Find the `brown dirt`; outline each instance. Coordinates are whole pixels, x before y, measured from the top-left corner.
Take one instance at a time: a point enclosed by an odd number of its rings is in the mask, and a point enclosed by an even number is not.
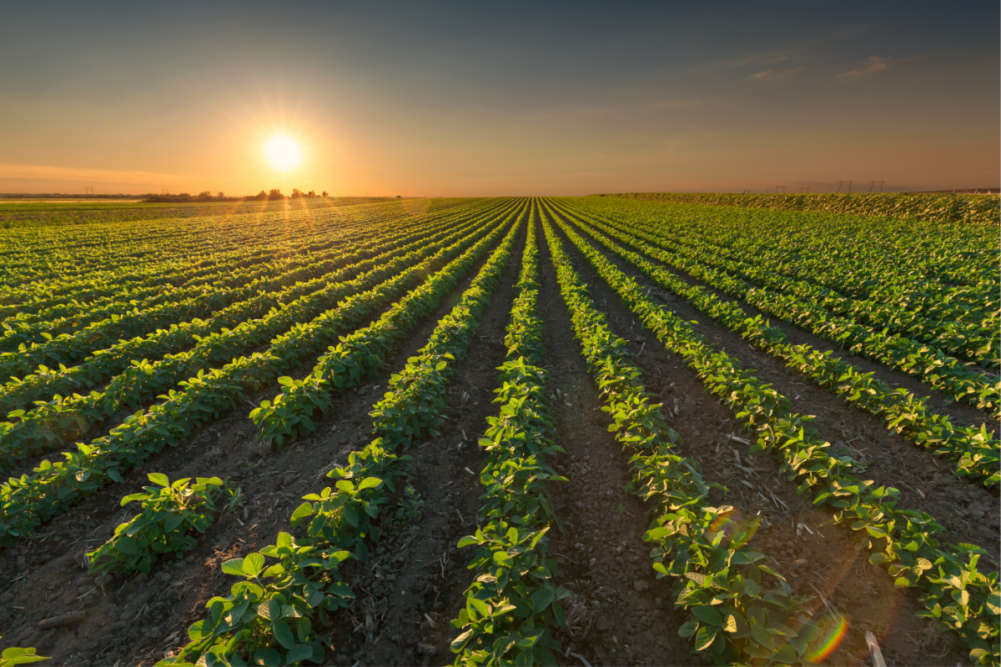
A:
[[[885,573],[868,564],[866,552],[857,552],[851,531],[835,526],[823,526],[830,513],[817,509],[778,473],[778,464],[763,452],[748,454],[746,445],[730,438],[746,436],[730,411],[705,389],[701,381],[679,356],[669,352],[643,327],[588,262],[561,234],[574,262],[615,333],[631,341],[630,349],[638,354],[637,362],[643,371],[647,388],[664,403],[664,411],[683,440],[682,452],[700,463],[707,480],[728,486],[729,493],[714,492],[711,501],[736,506],[747,516],[761,515],[763,521],[751,545],[777,562],[795,592],[816,597],[817,590],[851,622],[850,630],[837,651],[828,660],[829,664],[857,664],[868,659],[864,635],[871,629],[879,639],[888,664],[953,664],[967,660],[952,635],[940,633],[934,625],[915,616],[920,607],[914,594],[900,594]],[[662,294],[665,304],[687,320],[699,319],[698,331],[782,391],[787,391],[777,380],[790,373],[780,361],[749,348],[738,338],[679,301]],[[860,422],[851,416],[833,421],[822,416],[818,427],[824,434],[832,424],[849,429],[853,436],[858,434]],[[854,410],[832,395],[837,417]],[[615,264],[644,284],[651,284],[619,261]],[[803,391],[789,395],[799,406]],[[888,436],[880,426],[872,435]],[[934,458],[917,450],[918,457]]]
[[[35,646],[56,665],[151,664],[186,642],[186,627],[204,617],[206,600],[227,592],[232,580],[221,573],[220,563],[272,543],[303,494],[325,487],[324,474],[370,440],[370,408],[382,395],[388,377],[422,346],[438,321],[453,305],[477,269],[386,363],[381,374],[335,402],[316,432],[276,454],[255,448],[248,406],[195,432],[187,444],[167,451],[44,526],[33,541],[0,552],[0,629],[5,645]],[[651,508],[625,492],[628,457],[607,431],[609,421],[575,339],[540,227],[541,313],[545,323],[546,366],[551,373],[547,391],[563,453],[552,462],[569,481],[553,485],[555,508],[564,530],[552,532],[552,550],[560,565],[556,582],[574,593],[567,605],[572,628],[558,637],[567,651],[562,663],[580,666],[579,654],[592,665],[686,665],[707,663],[676,632],[688,615],[673,608],[670,580],[656,580],[643,538]],[[850,531],[822,524],[828,517],[778,475],[778,465],[765,453],[748,454],[739,439],[745,435],[730,411],[705,390],[700,379],[644,329],[589,264],[564,238],[564,243],[616,334],[630,340],[648,388],[664,405],[664,413],[682,437],[682,453],[700,463],[707,479],[730,487],[710,498],[763,518],[752,545],[774,560],[797,592],[814,596],[818,590],[851,621],[850,632],[828,664],[868,664],[863,633],[876,632],[888,664],[965,664],[967,659],[952,637],[918,617],[915,596],[895,590],[889,578],[857,551]],[[482,488],[477,480],[483,457],[475,443],[497,406],[492,401],[520,256],[519,247],[485,315],[469,354],[457,367],[441,437],[414,448],[409,478],[424,501],[420,520],[389,531],[366,563],[351,563],[343,570],[358,599],[334,618],[332,664],[442,664],[454,659],[448,645],[457,632],[450,628],[472,574],[466,569],[472,550],[457,550],[456,542],[474,529]],[[866,477],[901,488],[906,506],[926,510],[949,527],[948,540],[981,543],[997,552],[997,501],[990,493],[952,476],[949,465],[885,430],[881,422],[788,370],[782,362],[754,349],[683,302],[654,288],[650,293],[684,318],[700,320],[697,330],[789,396],[800,411],[815,413],[819,431],[868,466]],[[150,576],[119,578],[99,587],[83,567],[81,555],[103,541],[132,513],[118,504],[122,496],[143,486],[149,471],[164,471],[171,477],[214,475],[234,477],[250,502],[245,511],[220,517],[183,561],[157,565]],[[38,630],[38,620],[80,609],[88,612],[83,623],[51,630]],[[650,283],[620,262],[615,263],[646,285]],[[311,369],[311,362],[292,373],[299,378]],[[814,336],[789,330],[813,345]],[[252,401],[273,396],[274,387]]]
[[[0,550],[0,581],[9,583],[0,585],[0,630],[6,646],[35,646],[40,655],[52,656],[52,665],[153,664],[168,651],[187,644],[187,626],[204,617],[206,601],[215,595],[226,595],[232,580],[221,573],[221,563],[273,543],[279,531],[290,529],[288,518],[305,493],[323,488],[327,471],[344,463],[351,449],[360,449],[370,438],[372,405],[380,399],[388,377],[423,345],[441,317],[452,308],[485,261],[484,257],[431,317],[412,334],[399,352],[386,362],[378,379],[367,381],[335,403],[317,431],[279,452],[263,451],[254,442],[255,427],[247,416],[251,406],[278,391],[273,387],[253,398],[244,408],[196,430],[187,444],[163,451],[126,475],[123,483],[109,485],[45,526],[27,543]],[[199,476],[231,477],[248,500],[245,510],[219,517],[182,561],[155,564],[149,576],[117,577],[100,587],[86,570],[84,554],[112,536],[115,527],[134,513],[119,505],[121,497],[148,484],[147,472],[164,472],[172,479]],[[88,612],[84,622],[48,631],[37,629],[39,620],[77,609]],[[303,377],[311,371],[314,359],[289,375]]]

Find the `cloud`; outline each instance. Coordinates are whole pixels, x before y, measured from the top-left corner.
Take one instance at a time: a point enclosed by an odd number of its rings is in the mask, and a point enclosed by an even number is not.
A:
[[[749,77],[756,80],[769,80],[794,75],[804,70],[804,67],[797,67],[781,70],[772,69],[756,72]]]
[[[878,56],[872,56],[867,59],[867,65],[863,68],[842,73],[837,76],[837,80],[844,82],[849,82],[874,75],[884,71],[899,63],[893,62],[889,59],[885,59]]]

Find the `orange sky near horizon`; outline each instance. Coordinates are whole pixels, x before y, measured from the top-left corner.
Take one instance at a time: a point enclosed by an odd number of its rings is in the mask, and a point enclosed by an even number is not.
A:
[[[609,16],[597,3],[570,14],[518,5],[509,10],[432,5],[421,11],[402,5],[392,12],[302,4],[305,20],[276,24],[265,6],[251,3],[236,13],[215,7],[199,11],[198,22],[156,7],[90,12],[69,3],[57,16],[27,4],[9,12],[0,28],[0,192],[139,193],[220,191],[239,196],[273,188],[325,191],[335,195],[464,196],[518,194],[584,194],[600,192],[750,190],[833,191],[841,179],[853,179],[856,191],[882,179],[889,190],[996,187],[1001,184],[998,40],[993,3],[967,15],[942,17],[919,2],[905,18],[887,6],[859,18],[827,16],[818,11],[758,11],[733,3],[721,24],[715,10],[644,5],[647,16]],[[275,171],[264,158],[264,142],[278,134],[296,139],[303,151],[301,166],[286,172]]]

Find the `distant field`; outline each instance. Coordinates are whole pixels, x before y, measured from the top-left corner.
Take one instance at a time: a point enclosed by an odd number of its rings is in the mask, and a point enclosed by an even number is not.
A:
[[[57,225],[73,225],[89,223],[127,222],[145,220],[239,215],[244,214],[331,208],[382,201],[386,198],[335,197],[331,198],[299,198],[273,202],[268,201],[175,203],[142,203],[137,200],[67,200],[57,199],[28,201],[17,199],[0,200],[0,230],[24,226]]]
[[[999,225],[609,197],[433,199],[188,205],[81,204],[68,215],[63,204],[26,204],[18,226],[0,237],[0,622],[10,646],[35,646],[59,665],[301,664],[402,665],[476,663],[491,650],[509,664],[673,665],[711,664],[864,664],[869,631],[895,664],[999,663],[999,327],[1001,320]],[[201,478],[202,491],[183,495],[184,480]],[[38,623],[56,617],[61,625],[43,632]]]
[[[868,193],[846,194],[820,193],[791,194],[730,193],[621,193],[612,195],[602,195],[644,200],[708,205],[782,209],[909,219],[940,223],[998,224],[1001,217],[1001,197],[997,194],[889,193]]]

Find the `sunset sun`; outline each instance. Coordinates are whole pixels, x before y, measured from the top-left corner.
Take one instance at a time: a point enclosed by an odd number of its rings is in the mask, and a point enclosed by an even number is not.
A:
[[[264,148],[264,154],[268,163],[274,170],[284,172],[289,171],[295,168],[299,165],[301,158],[301,150],[299,144],[294,140],[288,137],[282,136],[276,136],[266,142]]]

